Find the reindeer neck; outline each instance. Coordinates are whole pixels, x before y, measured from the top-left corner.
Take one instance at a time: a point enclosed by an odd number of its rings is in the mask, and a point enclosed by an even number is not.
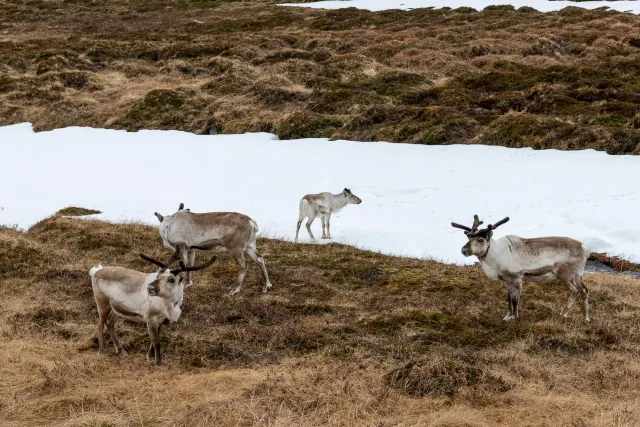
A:
[[[347,197],[343,194],[345,193],[341,193],[333,195],[334,209],[340,209],[347,205]]]
[[[504,265],[508,260],[508,257],[505,257],[505,250],[509,253],[508,247],[506,247],[505,242],[501,239],[491,239],[489,242],[489,247],[485,255],[481,257],[478,257],[480,263],[488,266],[497,270],[501,270]]]
[[[176,322],[179,318],[181,314],[181,309],[178,305],[179,297],[177,301],[172,297],[164,299],[166,301],[165,305],[164,316],[172,322]]]

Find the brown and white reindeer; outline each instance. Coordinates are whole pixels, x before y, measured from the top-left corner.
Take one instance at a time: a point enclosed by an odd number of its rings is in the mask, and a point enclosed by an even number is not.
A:
[[[256,245],[258,226],[254,220],[244,214],[232,212],[193,213],[181,203],[177,212],[167,216],[155,213],[160,222],[159,230],[164,246],[174,250],[174,255],[166,262],[168,266],[181,257],[186,266],[193,266],[196,251],[213,252],[229,252],[235,259],[239,267],[239,271],[235,289],[231,290],[231,295],[237,294],[241,288],[247,267],[245,254],[259,265],[265,281],[263,292],[267,292],[273,286],[270,282],[264,259],[257,250]],[[192,285],[191,274],[187,273],[188,286]]]
[[[182,275],[178,276],[182,271],[193,271],[200,270],[209,266],[216,260],[215,256],[205,263],[197,266],[186,267],[181,261],[181,268],[170,270],[166,265],[143,254],[139,254],[142,258],[160,267],[157,272],[149,274],[121,267],[104,267],[100,265],[92,267],[89,273],[91,278],[93,291],[99,316],[98,329],[99,352],[104,353],[104,328],[106,324],[116,349],[116,354],[126,354],[120,342],[115,333],[115,324],[119,318],[146,323],[151,342],[147,355],[149,362],[153,356],[157,366],[161,364],[159,336],[160,325],[177,321],[180,317],[184,286]]]
[[[320,216],[322,227],[322,239],[331,239],[330,230],[330,222],[331,214],[340,210],[348,204],[359,204],[363,201],[353,194],[350,189],[346,188],[340,193],[334,194],[329,192],[325,192],[317,194],[310,194],[306,195],[300,200],[299,209],[299,220],[297,225],[295,241],[297,242],[300,228],[305,217],[308,218],[306,225],[307,230],[312,240],[316,241],[310,228],[312,223],[317,216]]]
[[[464,256],[476,256],[484,272],[490,278],[507,282],[509,310],[504,320],[517,319],[520,296],[524,282],[553,283],[562,282],[570,291],[569,299],[561,312],[562,316],[567,317],[577,298],[582,297],[585,321],[589,321],[588,291],[582,279],[585,264],[591,250],[583,243],[567,237],[522,238],[514,235],[509,235],[493,240],[493,230],[510,220],[508,217],[483,229],[477,229],[483,223],[475,214],[472,228],[451,222],[452,227],[464,230],[468,240],[461,251]]]

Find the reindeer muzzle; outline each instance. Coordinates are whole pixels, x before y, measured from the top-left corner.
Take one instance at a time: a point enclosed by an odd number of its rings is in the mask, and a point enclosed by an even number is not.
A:
[[[461,250],[461,253],[466,257],[470,256],[471,255],[469,249],[470,249],[468,244],[464,246],[463,246]]]
[[[150,296],[157,296],[157,295],[159,291],[158,282],[159,281],[155,280],[148,285],[147,289]]]

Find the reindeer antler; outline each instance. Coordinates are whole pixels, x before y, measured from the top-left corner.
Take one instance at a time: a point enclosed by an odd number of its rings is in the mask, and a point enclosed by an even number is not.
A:
[[[484,223],[483,222],[479,220],[479,219],[478,215],[474,215],[474,221],[472,227],[470,228],[466,226],[457,223],[451,222],[452,227],[457,228],[464,230],[467,235],[475,233],[477,230],[478,226],[479,226]]]
[[[492,230],[497,228],[510,220],[510,218],[509,217],[505,217],[505,218],[492,225],[493,224],[489,224],[487,228],[488,230]]]
[[[174,253],[168,261],[169,262],[163,263],[148,256],[142,253],[138,254],[141,258],[162,268],[167,268],[180,257],[180,248],[176,246]]]
[[[478,226],[479,226],[483,224],[483,221],[480,221],[478,215],[476,215],[478,214],[474,215],[474,222],[471,228],[471,233],[475,233],[477,230]]]
[[[469,227],[453,222],[451,224],[452,227],[461,229],[467,231],[465,232],[469,232],[473,231]]]
[[[203,269],[210,266],[216,261],[217,257],[214,255],[210,260],[202,264],[195,266],[188,266],[190,267],[185,266],[184,262],[180,260],[180,268],[170,270],[171,273],[175,275],[185,271],[195,271]],[[138,254],[141,258],[162,268],[167,268],[167,264],[165,264],[146,255],[142,253]]]
[[[480,221],[478,215],[474,215],[474,221],[472,227],[470,228],[466,226],[459,224],[453,222],[451,223],[452,227],[458,228],[464,230],[466,235],[471,237],[479,234],[486,231],[491,231],[495,229],[505,223],[509,221],[509,216],[503,219],[494,224],[489,224],[486,229],[478,231],[478,227],[483,224],[483,221]]]
[[[192,266],[186,267],[184,263],[185,262],[180,261],[180,268],[178,269],[174,269],[170,270],[171,273],[175,275],[180,273],[181,272],[195,271],[203,269],[208,267],[214,263],[216,261],[217,257],[215,254],[210,260],[202,264],[196,266]]]
[[[165,264],[150,257],[142,253],[140,253],[139,256],[143,259],[153,264],[157,265],[162,268],[166,268],[166,264]]]

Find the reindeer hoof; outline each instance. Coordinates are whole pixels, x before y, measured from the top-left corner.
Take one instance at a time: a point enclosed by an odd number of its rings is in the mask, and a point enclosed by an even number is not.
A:
[[[590,322],[591,321],[589,317],[587,317],[583,320],[585,320],[585,322]]]
[[[231,296],[238,294],[240,291],[240,287],[233,289],[230,293]]]
[[[508,321],[516,319],[515,318],[515,316],[511,314],[507,314],[503,319],[504,321]]]
[[[272,288],[272,284],[270,283],[266,284],[263,290],[263,293],[267,293],[267,291],[268,291]]]
[[[118,355],[122,357],[124,357],[128,355],[127,351],[123,350],[125,349],[119,349],[121,350],[116,350],[116,355]]]

